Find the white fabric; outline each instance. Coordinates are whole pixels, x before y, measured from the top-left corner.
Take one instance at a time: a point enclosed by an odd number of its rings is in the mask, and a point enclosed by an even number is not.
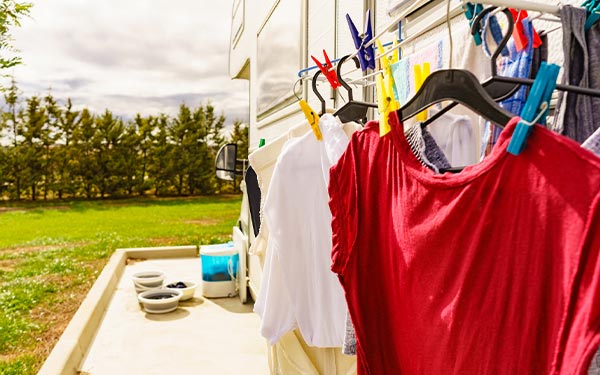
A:
[[[330,270],[332,242],[331,215],[328,205],[328,194],[329,170],[345,150],[349,141],[338,119],[328,114],[324,114],[319,124],[324,140],[319,142],[312,133],[291,140],[286,143],[276,165],[264,206],[264,220],[270,230],[265,265],[261,287],[254,310],[262,319],[261,334],[273,344],[285,333],[297,327],[308,345],[319,347],[341,347],[343,342],[346,304],[343,292],[338,279]]]
[[[475,75],[481,83],[491,76],[491,68],[490,59],[486,54],[481,46],[475,45],[473,37],[470,34],[470,27],[466,27],[466,29],[460,28],[456,34],[453,28],[453,68],[460,69],[466,69]],[[470,145],[469,149],[473,148],[475,153],[473,161],[467,164],[454,164],[450,157],[447,158],[452,166],[457,167],[478,163],[481,150],[481,140],[486,120],[461,104],[449,111],[450,114],[467,116],[474,127],[471,129],[474,145]],[[491,39],[491,33],[487,33],[488,39]],[[490,45],[496,46],[491,41]]]
[[[253,152],[249,156],[249,163],[252,167],[257,175],[260,191],[261,189],[261,202],[260,206],[261,224],[258,234],[252,243],[249,249],[249,253],[258,256],[262,264],[263,263],[269,235],[269,230],[263,218],[263,210],[264,204],[277,158],[279,156],[284,145],[290,139],[301,136],[309,132],[311,128],[305,120],[303,122],[293,127],[286,133],[269,143]]]
[[[597,155],[600,156],[600,128],[598,128],[582,145],[582,147],[587,149],[591,151]]]
[[[478,162],[478,141],[476,130],[473,125],[469,116],[463,115],[457,115],[447,112],[438,119],[431,123],[427,128],[430,133],[446,157],[451,166],[456,167],[460,167],[474,164]],[[431,114],[435,113],[432,109]]]

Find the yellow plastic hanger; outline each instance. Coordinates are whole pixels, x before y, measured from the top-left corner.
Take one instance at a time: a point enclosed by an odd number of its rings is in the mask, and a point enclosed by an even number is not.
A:
[[[415,88],[415,92],[419,91],[423,83],[430,73],[430,62],[425,62],[421,65],[415,65],[413,68],[414,72]],[[422,122],[427,120],[427,116],[428,114],[426,109],[416,115],[417,121]]]
[[[313,110],[305,100],[299,100],[299,104],[310,126],[318,141],[322,141],[322,134],[319,127],[319,122],[320,118],[318,114]]]

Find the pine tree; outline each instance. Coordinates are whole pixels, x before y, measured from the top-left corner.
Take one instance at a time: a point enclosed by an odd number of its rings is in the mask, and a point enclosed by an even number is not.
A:
[[[175,161],[173,157],[174,153],[174,146],[170,141],[170,120],[167,115],[163,115],[153,119],[154,129],[153,143],[152,148],[151,163],[148,168],[150,176],[153,176],[155,192],[156,196],[169,194],[175,177]]]
[[[54,147],[58,138],[58,134],[59,122],[61,118],[61,111],[51,93],[48,93],[44,99],[45,123],[42,128],[40,137],[44,152],[42,160],[42,165],[44,200],[48,199],[48,194],[54,183],[56,163],[55,155],[56,151]]]
[[[122,121],[115,117],[107,108],[102,116],[96,117],[96,131],[93,144],[96,150],[96,164],[97,168],[94,180],[96,185],[99,189],[101,199],[107,195],[118,193],[123,184],[122,183],[123,170],[118,170],[123,164],[119,163],[119,159],[118,147],[124,132],[124,126]]]
[[[249,129],[248,125],[238,120],[236,120],[233,125],[233,130],[231,135],[230,142],[237,144],[237,157],[240,159],[248,159],[249,139]]]
[[[189,154],[190,139],[194,138],[194,121],[191,110],[184,104],[180,104],[178,115],[170,122],[169,131],[169,137],[173,147],[171,156],[174,164],[175,187],[178,195],[180,196],[184,193],[184,189],[189,172],[191,168],[190,163],[191,158],[196,156]]]
[[[2,114],[2,120],[3,126],[8,134],[10,144],[7,149],[5,155],[7,162],[6,172],[8,181],[10,182],[9,191],[16,200],[20,200],[22,195],[23,177],[23,171],[25,168],[24,161],[22,157],[21,146],[22,138],[19,134],[20,122],[19,97],[20,93],[16,84],[14,77],[12,77],[10,86],[4,94],[4,98],[7,108]]]
[[[76,144],[74,144],[74,134],[81,121],[80,112],[73,110],[72,102],[69,98],[65,107],[60,113],[60,117],[57,126],[57,142],[55,154],[56,168],[56,179],[53,188],[59,199],[63,198],[65,194],[76,195],[76,170],[77,166],[76,159]]]
[[[80,117],[79,126],[75,127],[73,133],[73,149],[72,153],[74,158],[75,174],[79,183],[78,189],[89,199],[95,196],[96,192],[94,184],[98,167],[96,157],[96,152],[94,141],[96,138],[96,120],[94,115],[90,113],[88,109],[82,109]]]
[[[138,170],[140,167],[140,146],[139,137],[137,131],[136,123],[132,121],[125,129],[119,143],[115,145],[114,151],[116,151],[112,162],[116,168],[112,170],[121,175],[123,186],[127,195],[132,196],[137,187],[138,183],[137,178],[139,174]]]
[[[223,134],[225,119],[223,115],[217,116],[213,107],[209,102],[205,106],[201,105],[194,111],[194,117],[198,124],[195,142],[196,147],[190,151],[194,157],[194,161],[191,166],[188,179],[190,187],[191,193],[214,194],[217,188],[217,183],[214,170],[215,157],[218,150],[225,142],[225,138]]]
[[[147,118],[143,118],[138,114],[135,119],[135,122],[138,136],[139,148],[140,153],[139,158],[140,167],[138,171],[137,182],[138,180],[136,187],[140,195],[144,195],[147,190],[151,188],[152,184],[152,180],[148,173],[152,158],[153,148],[153,131],[155,128],[155,118],[151,116]]]
[[[47,119],[45,111],[40,99],[36,96],[32,96],[26,100],[26,108],[22,113],[19,131],[23,138],[23,141],[20,155],[23,159],[25,167],[22,177],[25,185],[29,187],[29,193],[32,201],[37,200],[38,187],[42,186],[43,174],[43,167],[44,149],[42,141],[45,126]]]

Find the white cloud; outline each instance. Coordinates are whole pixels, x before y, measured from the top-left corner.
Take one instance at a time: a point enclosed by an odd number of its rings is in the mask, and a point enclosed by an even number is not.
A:
[[[104,0],[97,2],[77,0],[34,1],[31,18],[23,21],[21,28],[14,31],[15,46],[20,50],[24,63],[13,71],[19,86],[26,96],[45,93],[51,86],[54,96],[60,99],[71,98],[76,106],[89,108],[98,112],[108,108],[118,115],[130,117],[138,112],[143,114],[174,113],[183,99],[190,106],[210,100],[218,112],[224,112],[230,124],[236,117],[246,121],[248,109],[248,89],[245,81],[230,81],[227,71],[231,1],[185,0],[174,1],[162,0]]]

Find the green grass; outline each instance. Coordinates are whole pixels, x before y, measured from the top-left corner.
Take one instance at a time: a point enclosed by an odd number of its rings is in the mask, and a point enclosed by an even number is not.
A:
[[[236,223],[240,208],[240,198],[236,196],[157,200],[148,198],[128,200],[36,203],[12,203],[9,210],[0,211],[0,333],[0,374],[35,374],[109,257],[116,248],[130,247],[192,245],[224,242],[230,240],[232,226]]]

